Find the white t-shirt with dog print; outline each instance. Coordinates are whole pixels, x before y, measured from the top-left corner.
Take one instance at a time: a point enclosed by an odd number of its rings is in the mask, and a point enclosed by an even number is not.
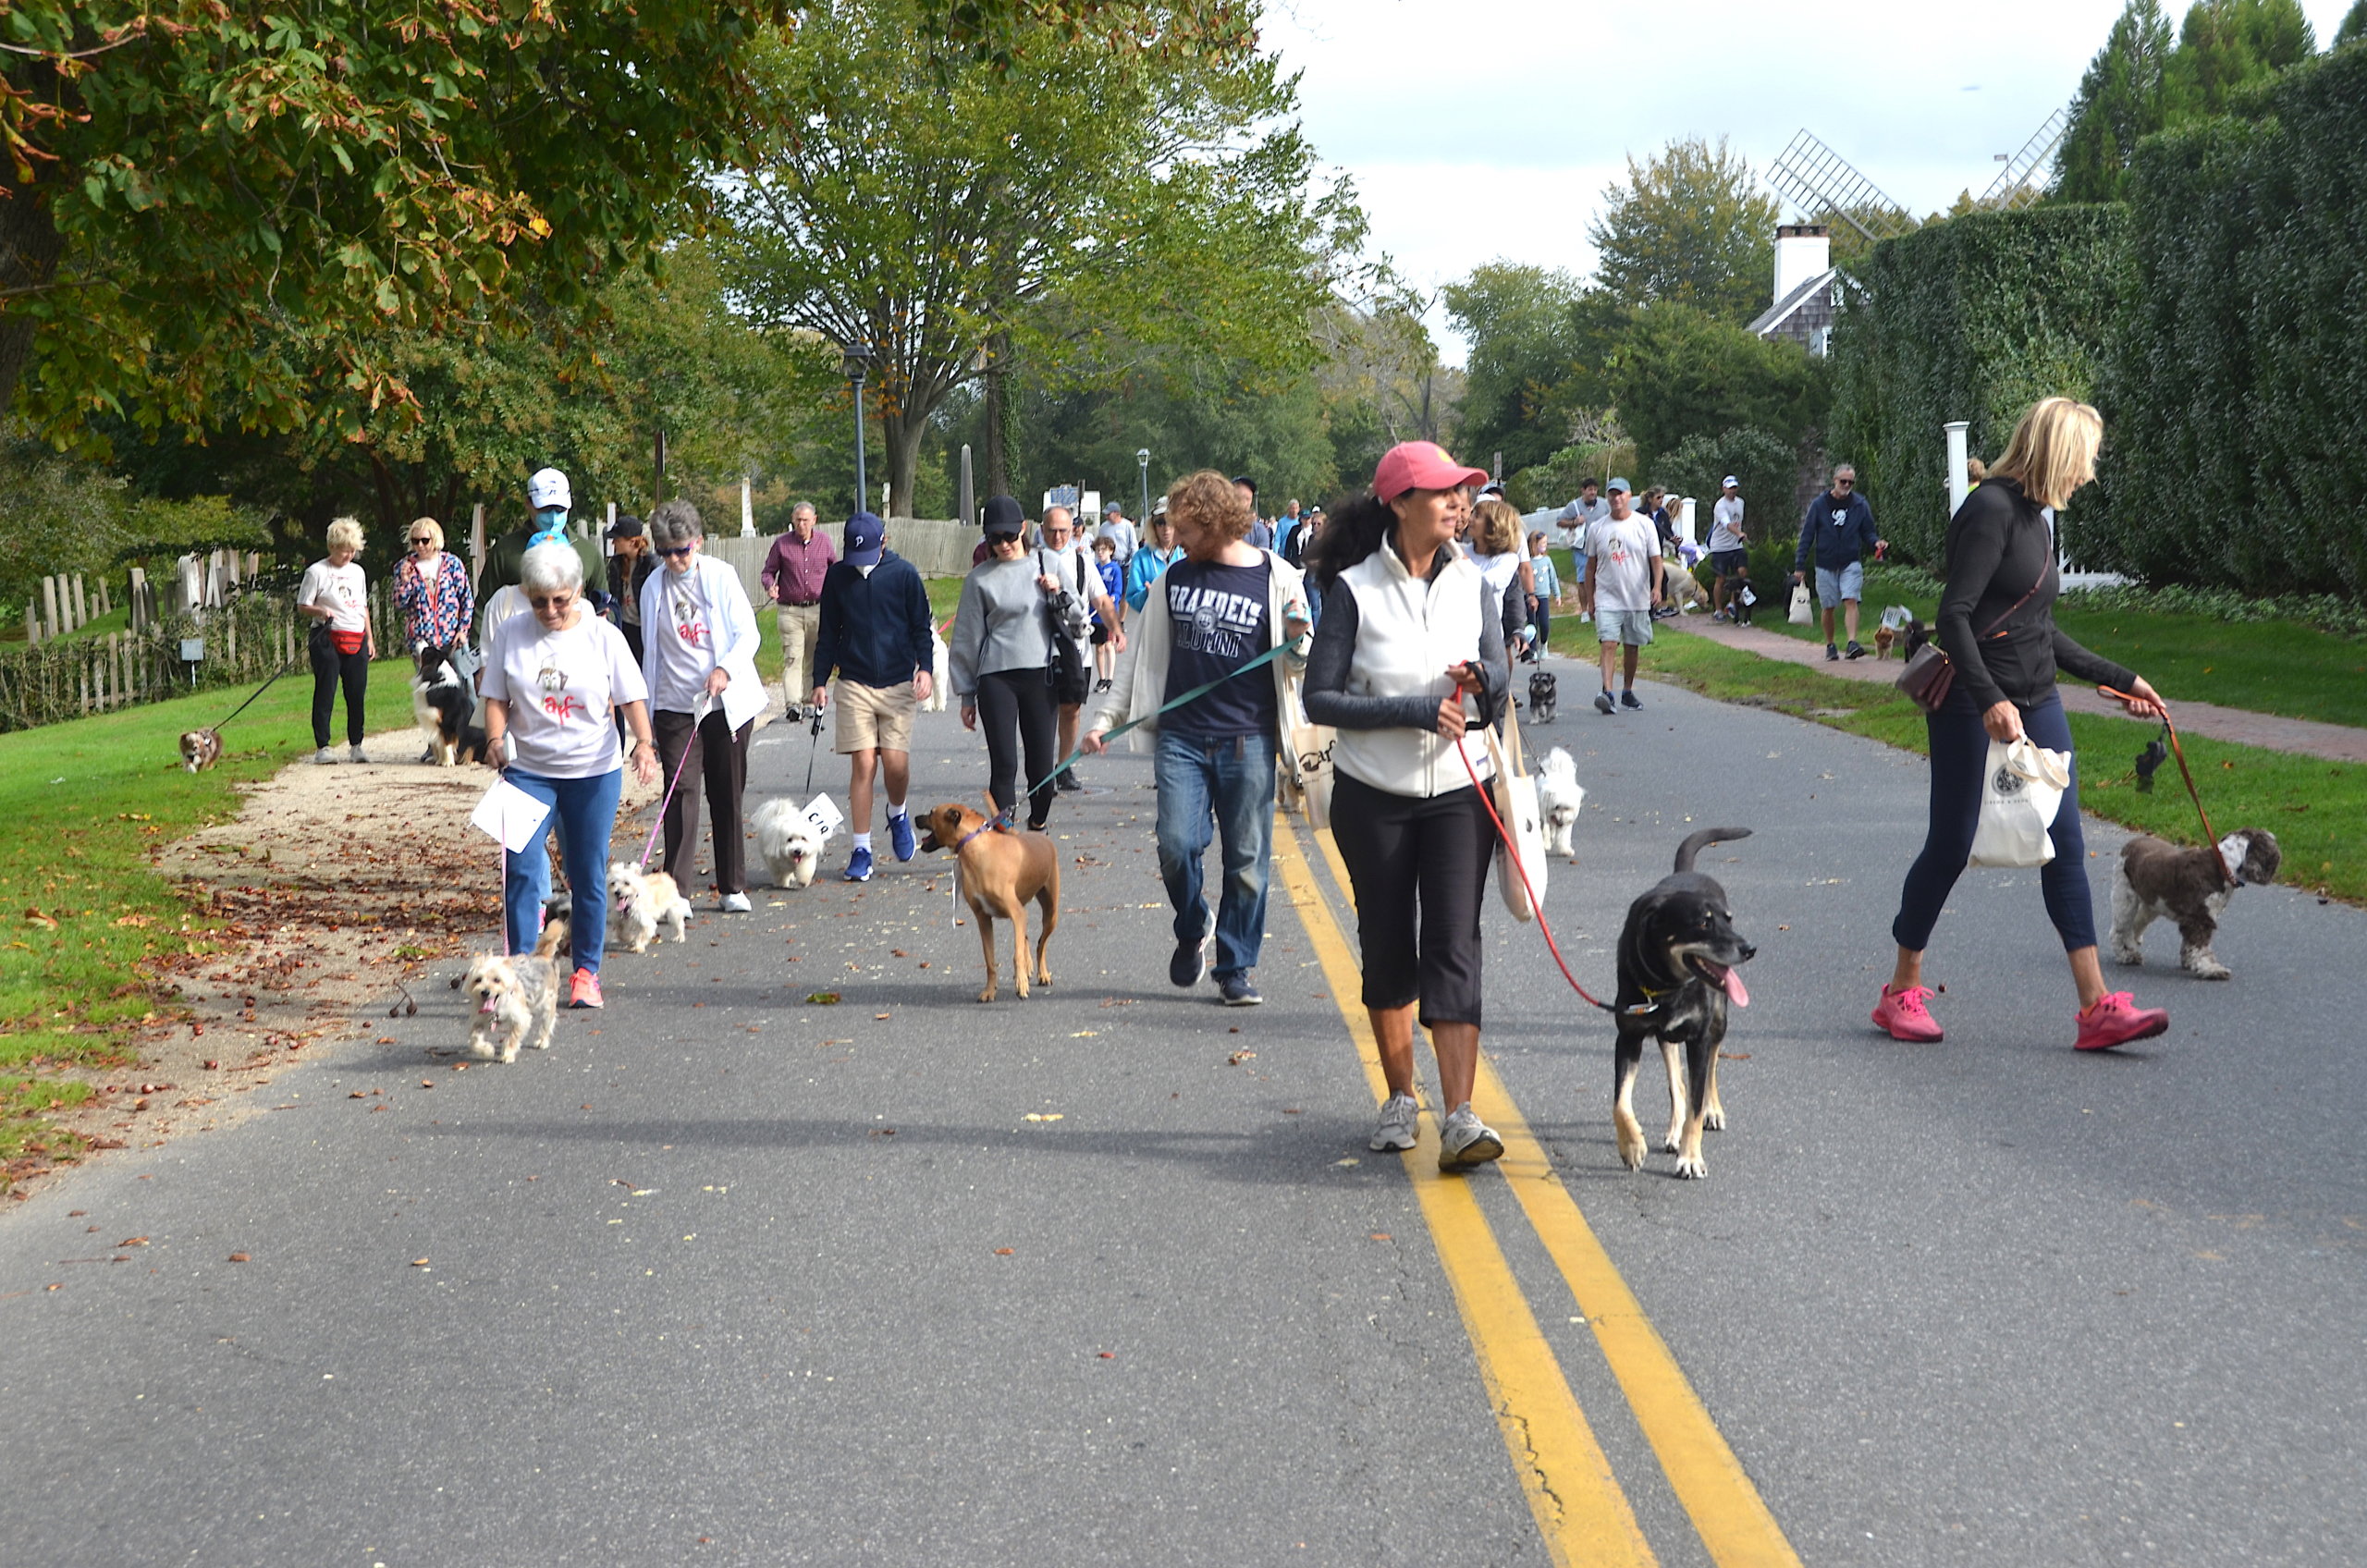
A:
[[[333,631],[362,632],[367,629],[367,597],[364,572],[359,565],[350,561],[343,567],[333,566],[324,558],[309,565],[298,590],[298,603],[329,607],[333,613],[327,624]]]
[[[613,715],[617,705],[648,698],[643,673],[620,631],[583,606],[575,627],[552,632],[533,613],[516,616],[497,626],[492,636],[483,674],[483,697],[508,703],[508,729],[516,740],[516,766],[526,774],[553,778],[593,778],[619,768],[622,755]]]

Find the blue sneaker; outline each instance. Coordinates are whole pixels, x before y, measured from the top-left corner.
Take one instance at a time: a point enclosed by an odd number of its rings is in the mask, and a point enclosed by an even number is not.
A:
[[[889,815],[889,825],[895,859],[901,863],[912,861],[916,853],[916,841],[909,813]]]
[[[843,874],[843,880],[851,882],[866,882],[872,878],[874,864],[873,851],[867,847],[857,847],[852,852],[849,863]]]

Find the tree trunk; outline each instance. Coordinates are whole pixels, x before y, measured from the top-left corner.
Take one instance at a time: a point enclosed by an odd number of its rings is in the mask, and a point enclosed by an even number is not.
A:
[[[912,519],[915,514],[913,496],[918,464],[918,448],[927,425],[928,411],[909,410],[900,415],[881,417],[888,480],[890,489],[889,501],[890,516]]]
[[[987,364],[984,371],[983,447],[986,494],[989,496],[1013,495],[1012,410],[1009,395],[1009,342],[1007,334],[998,333],[988,339]]]

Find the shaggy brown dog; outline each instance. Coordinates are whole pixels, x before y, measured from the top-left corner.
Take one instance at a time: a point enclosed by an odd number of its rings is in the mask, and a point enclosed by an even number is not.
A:
[[[2272,883],[2282,862],[2276,838],[2268,830],[2246,828],[2230,834],[2214,848],[2183,848],[2150,836],[2135,837],[2125,845],[2114,886],[2111,944],[2115,959],[2125,964],[2142,964],[2141,934],[2154,920],[2168,917],[2177,925],[2182,940],[2180,965],[2199,979],[2226,980],[2232,974],[2212,952],[2218,923],[2237,886]],[[2230,885],[2222,874],[2222,864],[2237,880]]]
[[[217,764],[222,754],[223,747],[217,731],[208,729],[184,732],[179,738],[179,748],[185,769],[192,773],[211,768]]]
[[[1048,987],[1052,984],[1045,952],[1058,919],[1059,867],[1056,849],[1049,835],[1005,827],[991,827],[989,818],[963,805],[948,802],[932,809],[922,819],[926,831],[919,847],[924,851],[951,850],[955,852],[957,884],[978,926],[987,977],[977,1000],[990,1003],[999,992],[994,922],[1000,917],[1014,926],[1014,981],[1018,996],[1029,996],[1025,903],[1033,898],[1039,908],[1043,925],[1036,946],[1035,984]]]

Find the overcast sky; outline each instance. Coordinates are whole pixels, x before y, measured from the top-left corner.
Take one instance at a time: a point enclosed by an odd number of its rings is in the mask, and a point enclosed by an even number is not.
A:
[[[1372,224],[1372,245],[1427,291],[1497,257],[1589,273],[1594,254],[1585,236],[1604,188],[1674,138],[1725,135],[1761,175],[1801,128],[1811,130],[1893,198],[1919,214],[1944,208],[1964,189],[1984,192],[2002,165],[2071,94],[2121,8],[2121,0],[1991,0],[1975,9],[1913,0],[1695,0],[1616,6],[1553,0],[1269,0],[1265,38],[1302,77],[1303,123],[1321,159],[1353,175]],[[2350,0],[2301,0],[2324,48]],[[1435,311],[1430,325],[1453,363],[1464,355]],[[2186,6],[2170,0],[2174,27]]]

